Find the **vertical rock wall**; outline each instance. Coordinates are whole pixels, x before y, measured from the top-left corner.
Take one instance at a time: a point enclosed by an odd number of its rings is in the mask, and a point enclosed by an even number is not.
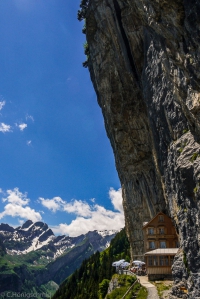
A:
[[[181,247],[173,265],[173,270],[175,282],[174,295],[179,296],[179,286],[184,284],[189,291],[189,298],[195,298],[200,297],[200,229],[199,225],[200,215],[200,75],[200,31],[200,23],[198,15],[200,11],[200,1],[188,0],[90,0],[87,8],[83,7],[86,24],[86,35],[89,48],[89,55],[88,64],[91,77],[105,121],[105,127],[115,155],[116,165],[123,190],[124,207],[127,231],[131,245],[132,256],[138,256],[144,253],[143,245],[142,222],[147,221],[159,211],[165,212],[174,220],[180,240]]]

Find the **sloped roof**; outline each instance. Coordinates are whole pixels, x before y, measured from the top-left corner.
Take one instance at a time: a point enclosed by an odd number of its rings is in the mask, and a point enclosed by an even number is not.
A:
[[[145,256],[154,255],[176,255],[177,251],[178,253],[179,248],[158,248],[160,249],[156,249],[145,253]]]
[[[164,215],[164,216],[169,218],[170,220],[171,218],[162,212],[158,212],[155,216],[154,218],[153,218],[148,222],[144,225],[142,229],[147,228],[145,227],[149,226],[150,223],[159,215]]]

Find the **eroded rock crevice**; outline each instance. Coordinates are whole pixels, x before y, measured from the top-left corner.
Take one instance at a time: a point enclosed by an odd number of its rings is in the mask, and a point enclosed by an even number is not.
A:
[[[129,61],[131,69],[135,77],[136,82],[137,82],[139,87],[141,87],[141,84],[137,68],[133,58],[132,53],[126,33],[123,26],[122,19],[122,13],[121,9],[117,0],[112,2],[115,10],[115,14],[117,18],[118,23],[122,38],[123,38],[125,48],[127,52],[127,54]]]
[[[172,217],[180,239],[180,248],[173,266],[173,272],[175,284],[173,296],[179,297],[179,285],[184,284],[189,292],[188,298],[200,297],[200,224],[200,121],[200,40],[199,36],[200,26],[198,15],[200,8],[200,1],[171,0],[167,1],[151,0],[90,0],[86,14],[86,33],[90,54],[88,62],[91,77],[104,118],[106,130],[114,152],[117,169],[123,190],[123,201],[127,232],[130,240],[132,256],[138,257],[144,253],[142,229],[142,222],[147,221],[159,211],[163,211]]]

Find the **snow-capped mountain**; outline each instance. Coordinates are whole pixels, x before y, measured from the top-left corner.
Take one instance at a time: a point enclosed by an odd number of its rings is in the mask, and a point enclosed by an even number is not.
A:
[[[0,281],[1,291],[23,291],[32,288],[39,291],[43,290],[46,285],[52,283],[56,286],[59,284],[76,270],[81,265],[82,261],[86,259],[98,250],[101,251],[108,247],[112,238],[116,235],[117,231],[91,231],[84,235],[84,234],[77,237],[61,236],[55,236],[53,232],[46,223],[40,222],[33,223],[30,219],[21,226],[14,228],[6,224],[0,224],[0,256],[2,256],[2,265],[0,265]]]
[[[46,223],[40,222],[35,222],[35,223],[28,219],[23,225],[16,228],[11,227],[7,224],[0,224],[0,236],[7,250],[7,253],[11,255],[18,254],[26,254],[32,251],[41,250],[45,250],[48,254],[49,258],[54,259],[59,256],[63,254],[68,250],[76,246],[82,242],[86,239],[91,243],[95,250],[101,251],[108,247],[112,238],[116,235],[117,231],[112,230],[98,231],[89,232],[83,236],[83,234],[77,237],[61,236],[55,236],[53,232]]]

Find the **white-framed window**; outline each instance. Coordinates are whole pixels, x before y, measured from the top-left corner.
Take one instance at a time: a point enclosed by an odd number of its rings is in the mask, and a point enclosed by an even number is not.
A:
[[[166,248],[166,241],[160,241],[160,248]]]
[[[165,230],[164,227],[160,227],[159,230],[159,234],[161,235],[165,234]]]
[[[154,228],[148,228],[148,233],[149,235],[153,235],[154,233]]]
[[[156,248],[155,245],[155,241],[149,241],[149,249],[155,249]]]

